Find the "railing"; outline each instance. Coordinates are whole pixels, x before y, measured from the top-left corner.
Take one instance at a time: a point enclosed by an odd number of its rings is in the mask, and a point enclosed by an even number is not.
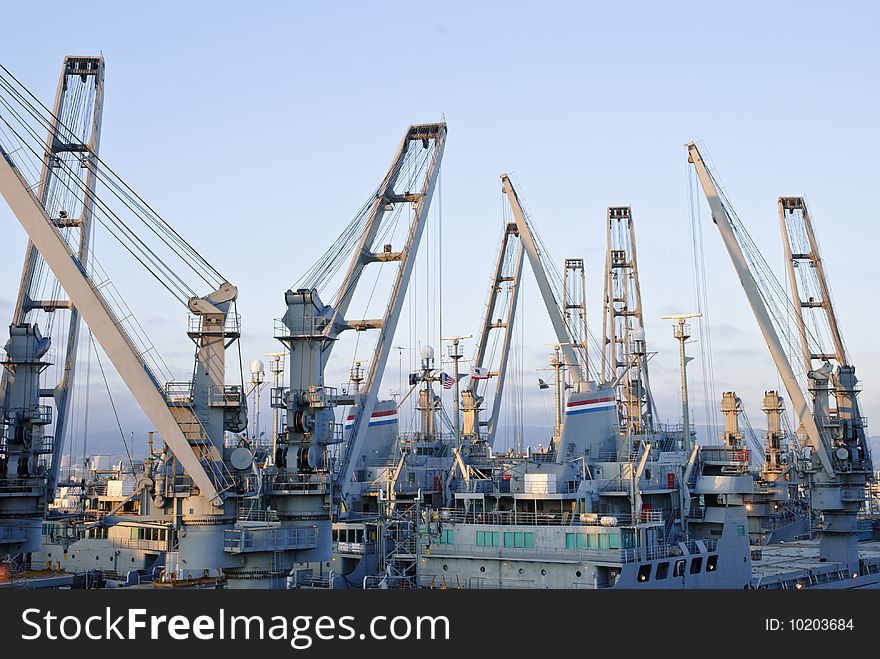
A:
[[[165,398],[168,403],[184,403],[191,404],[193,401],[193,395],[194,383],[191,381],[172,381],[165,384],[164,390]]]
[[[0,479],[0,495],[10,495],[14,494],[21,495],[40,495],[45,489],[45,479],[36,477],[34,478],[26,478]]]
[[[325,493],[329,487],[329,477],[326,473],[304,474],[293,474],[287,473],[282,476],[265,475],[263,482],[263,492],[279,494],[290,493],[305,493],[316,494]]]
[[[636,516],[612,513],[587,513],[583,514],[539,512],[503,511],[473,512],[460,509],[439,509],[440,520],[460,524],[516,525],[531,526],[582,526],[591,527],[624,526],[635,526],[641,524],[657,524],[663,521],[662,510],[647,510]],[[613,518],[617,521],[613,524],[602,524],[602,518]]]
[[[27,407],[10,408],[7,413],[11,416],[20,419],[29,420],[32,424],[39,425],[46,425],[52,423],[52,407],[47,405],[34,405]]]
[[[334,387],[311,386],[308,391],[303,394],[304,402],[313,407],[322,408],[332,406],[332,399],[337,396],[337,389]]]
[[[272,509],[268,509],[256,508],[255,506],[247,509],[243,508],[239,509],[238,520],[243,521],[266,522],[275,522],[279,519],[277,511]]]
[[[44,455],[48,455],[53,453],[54,447],[54,435],[44,435],[41,439],[41,443],[35,451],[36,454]]]
[[[276,551],[280,551],[296,549],[308,549],[317,547],[318,541],[318,527],[275,527],[248,529],[232,529],[224,531],[224,551],[228,553],[242,553]]]
[[[240,407],[242,402],[242,390],[240,385],[210,385],[208,393],[208,404],[212,407]]]
[[[458,482],[458,491],[466,493],[490,493],[493,491],[494,481],[485,479],[471,479],[469,480],[462,480]]]
[[[270,407],[277,409],[285,409],[287,405],[287,400],[289,392],[289,389],[285,387],[272,387],[270,390]]]
[[[239,336],[241,331],[241,321],[240,314],[234,313],[227,313],[222,329],[212,324],[206,326],[204,316],[191,314],[188,318],[188,333],[193,334],[226,335]]]
[[[320,316],[313,316],[307,319],[298,319],[292,328],[287,326],[282,318],[278,318],[274,319],[274,338],[279,339],[306,338],[322,338],[330,319]]]

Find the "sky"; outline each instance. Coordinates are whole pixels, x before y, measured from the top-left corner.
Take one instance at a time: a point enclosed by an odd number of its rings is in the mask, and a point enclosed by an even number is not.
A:
[[[880,61],[875,30],[880,11],[874,3],[765,2],[581,3],[486,2],[402,3],[177,2],[117,3],[94,1],[87,11],[71,12],[69,2],[16,3],[4,8],[2,63],[48,105],[64,55],[102,53],[107,61],[101,156],[238,288],[244,363],[281,347],[272,337],[273,319],[284,314],[283,294],[331,244],[378,184],[408,124],[446,119],[450,130],[423,260],[438,279],[429,290],[414,284],[412,295],[431,300],[444,292],[429,326],[407,325],[396,344],[409,346],[408,361],[420,343],[477,332],[502,223],[499,174],[515,173],[537,228],[557,264],[569,256],[586,260],[590,325],[600,335],[605,208],[631,204],[636,225],[648,344],[653,351],[652,383],[662,419],[678,420],[678,357],[671,326],[659,316],[695,310],[685,142],[701,139],[740,217],[780,278],[785,275],[775,207],[778,195],[807,195],[846,342],[864,386],[861,405],[870,422],[880,411],[880,355],[873,336],[878,314],[872,292],[879,270],[871,254],[879,232],[870,193],[876,178],[878,79]],[[774,368],[715,229],[702,209],[716,391],[737,390],[755,427],[763,425],[762,391],[779,385]],[[163,355],[184,374],[192,365],[185,310],[141,292],[142,276],[121,263],[113,279]],[[526,425],[547,426],[551,401],[533,384],[554,340],[528,269],[523,293],[522,374]],[[0,326],[10,319],[27,236],[2,204],[4,257],[0,262]],[[123,433],[142,445],[149,426],[112,372],[107,377],[120,411]],[[94,435],[111,444],[120,433],[98,390],[91,416]],[[354,355],[337,351],[327,380],[342,382]],[[698,362],[692,367],[693,405],[699,423],[703,392]],[[399,376],[393,355],[382,393],[398,389]],[[97,235],[96,246],[113,265],[112,245]]]

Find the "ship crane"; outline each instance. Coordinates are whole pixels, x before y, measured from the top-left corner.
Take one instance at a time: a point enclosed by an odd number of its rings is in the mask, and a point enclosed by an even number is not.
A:
[[[565,363],[572,378],[575,391],[589,390],[590,384],[587,378],[588,368],[586,337],[575,336],[574,328],[570,327],[563,307],[557,299],[550,281],[541,250],[521,200],[508,174],[501,174],[502,192],[506,195],[514,217],[518,234],[528,258],[542,298],[558,342],[561,347]]]
[[[44,263],[33,242],[29,241],[26,250],[23,270],[7,344],[7,363],[0,381],[0,417],[5,417],[15,424],[10,436],[30,435],[32,451],[45,448],[51,458],[46,479],[47,499],[51,499],[57,479],[66,432],[70,396],[75,375],[80,326],[79,311],[67,301],[56,299],[56,294],[41,300],[41,285]],[[55,209],[56,223],[68,235],[68,240],[82,261],[86,261],[91,239],[95,184],[95,158],[99,148],[104,94],[104,61],[102,57],[66,57],[63,63],[52,113],[54,117],[78,118],[77,139],[73,139],[54,121],[48,133],[37,195],[44,207]],[[50,315],[61,309],[69,310],[66,327],[59,328],[57,334],[66,333],[66,345],[61,376],[55,386],[40,388],[39,373],[47,364],[52,337],[40,334],[40,322],[44,333],[55,325]],[[41,399],[51,399],[54,404],[52,437],[43,436],[43,447],[35,447],[50,408],[39,404]],[[80,178],[86,194],[82,204],[64,194],[73,174]],[[19,455],[19,467],[28,472],[26,456]],[[63,159],[74,167],[58,166]],[[88,147],[85,151],[80,147],[82,142]]]
[[[472,363],[472,369],[466,385],[461,394],[461,405],[463,412],[463,436],[473,441],[484,439],[489,448],[493,446],[498,426],[511,344],[513,324],[516,314],[523,264],[524,248],[520,238],[517,223],[505,223],[500,246],[494,269],[484,316]],[[497,371],[489,371],[490,350],[490,339],[501,331],[500,349]],[[496,378],[489,416],[485,422],[479,418],[490,378]]]
[[[324,468],[322,456],[327,445],[336,442],[330,412],[335,405],[353,405],[352,424],[334,468],[335,495],[340,510],[348,507],[355,493],[354,471],[359,467],[382,380],[439,174],[447,133],[446,123],[414,124],[406,130],[385,176],[372,197],[336,243],[286,295],[287,310],[276,326],[276,337],[286,345],[290,356],[290,387],[274,398],[287,412],[287,424],[276,455],[283,463],[291,450],[296,457],[286,464],[305,476]],[[339,396],[324,385],[324,371],[340,333],[350,331],[378,330],[378,335],[364,380],[355,394]],[[365,270],[370,264],[392,264],[398,266],[382,318],[349,318],[348,312]],[[412,209],[404,244],[396,251],[391,244],[375,244],[390,230],[389,221],[400,217],[404,208]],[[334,275],[353,241],[353,253],[333,303],[325,306],[317,290]]]
[[[576,390],[586,390],[588,386],[585,375],[588,371],[587,348],[588,333],[586,323],[585,296],[585,277],[582,259],[566,259],[562,298],[558,301],[548,273],[548,267],[538,239],[520,198],[509,176],[502,173],[502,191],[507,198],[515,221],[505,224],[492,278],[485,312],[473,360],[471,375],[462,393],[463,435],[473,440],[484,440],[489,447],[494,446],[507,372],[514,319],[516,314],[524,261],[527,256],[558,341],[557,345],[563,354],[562,362],[572,377]],[[501,335],[497,370],[489,370],[490,342],[500,329]],[[495,384],[488,419],[480,420],[480,413],[487,391],[487,382],[494,378]]]
[[[631,207],[626,205],[607,208],[606,227],[606,253],[604,297],[602,371],[603,379],[615,386],[622,413],[621,428],[634,435],[653,432],[655,408],[650,388],[643,313],[636,246],[636,239]]]
[[[131,392],[207,505],[195,514],[215,514],[236,481],[223,461],[224,431],[239,432],[246,428],[245,400],[239,387],[224,385],[225,350],[238,336],[238,316],[232,312],[238,291],[97,156],[90,145],[77,140],[74,131],[40,102],[4,68],[0,88],[4,105],[0,117],[0,192],[39,254],[66,293],[70,307],[77,310]],[[69,148],[84,154],[79,166],[90,167],[91,177],[68,176],[67,192],[83,206],[92,208],[92,219],[97,221],[191,313],[188,335],[195,341],[197,352],[193,379],[183,387],[164,386],[148,339],[132,321],[131,313],[90,251],[76,252],[66,237],[64,218],[35,193],[37,164],[44,159],[44,146],[38,132],[42,128],[64,135]],[[72,168],[72,164],[61,158],[52,159],[53,167]],[[99,197],[94,192],[94,179],[107,191]],[[210,286],[207,296],[194,293],[206,284]],[[142,223],[149,230],[141,235],[133,229]]]
[[[856,577],[860,572],[857,542],[857,515],[864,497],[865,483],[871,479],[871,465],[860,417],[856,416],[854,368],[842,362],[836,371],[838,411],[842,414],[839,420],[829,418],[819,395],[811,408],[796,375],[795,366],[789,359],[783,339],[787,339],[785,320],[792,315],[802,318],[803,303],[793,305],[771,289],[774,279],[720,189],[695,144],[687,143],[688,153],[710,207],[712,215],[792,404],[800,426],[800,431],[816,459],[812,467],[812,501],[814,509],[821,513],[824,521],[820,538],[820,557],[826,561],[845,564]],[[815,369],[812,361],[826,357],[821,348],[804,348],[804,360],[810,377],[826,378],[832,366]],[[834,335],[839,337],[822,270],[818,269],[820,285],[825,291],[820,306],[834,329]],[[808,229],[810,248],[807,254],[798,252],[797,256],[815,264],[820,262],[812,231]],[[790,243],[786,240],[790,274],[794,266],[795,254],[790,251]],[[780,214],[795,208],[796,204],[780,200]],[[805,323],[798,322],[801,339],[805,338]],[[799,290],[794,283],[792,293],[797,295]],[[842,351],[835,356],[845,361]]]

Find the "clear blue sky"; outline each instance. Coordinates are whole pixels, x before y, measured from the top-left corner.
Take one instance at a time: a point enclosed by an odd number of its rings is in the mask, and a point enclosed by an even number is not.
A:
[[[4,6],[2,62],[48,104],[64,55],[103,52],[107,66],[102,156],[239,287],[245,361],[277,348],[272,339],[272,319],[283,314],[283,292],[335,238],[379,180],[406,125],[445,117],[450,127],[442,183],[444,333],[476,332],[501,222],[498,174],[515,172],[543,237],[555,259],[582,255],[587,261],[593,330],[598,334],[605,206],[630,203],[637,223],[649,344],[660,352],[653,362],[655,392],[665,418],[677,417],[677,358],[665,312],[691,311],[694,305],[688,235],[686,140],[704,140],[739,213],[771,264],[782,267],[775,201],[779,194],[806,194],[811,204],[847,342],[864,385],[863,406],[867,416],[880,419],[880,357],[873,334],[878,318],[871,287],[880,272],[872,249],[879,231],[869,195],[876,185],[878,81],[877,5],[863,2],[501,3],[269,3],[186,2],[90,3],[82,6],[61,2]],[[774,370],[713,227],[706,225],[717,390],[737,388],[755,425],[762,425],[761,393],[777,384]],[[189,352],[182,310],[139,306],[138,284],[125,275],[116,281],[164,354],[186,371]],[[530,388],[527,423],[543,424],[548,407],[530,387],[552,340],[534,289],[526,289],[525,381]],[[7,325],[26,237],[6,208],[2,207],[4,257],[0,262],[0,324]],[[128,405],[128,432],[148,429]],[[349,354],[332,368],[339,381],[347,371]]]

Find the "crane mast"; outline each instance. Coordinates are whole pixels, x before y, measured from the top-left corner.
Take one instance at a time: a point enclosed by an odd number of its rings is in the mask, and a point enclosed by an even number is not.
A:
[[[229,314],[238,292],[216,272],[98,158],[90,143],[83,142],[68,124],[77,123],[66,114],[55,114],[43,106],[7,71],[4,75],[3,101],[10,114],[2,118],[6,128],[0,161],[0,192],[30,239],[19,298],[18,319],[22,319],[37,306],[46,309],[52,305],[32,299],[33,273],[44,261],[67,296],[64,308],[76,309],[194,486],[191,491],[204,499],[206,514],[214,514],[234,481],[223,461],[224,431],[241,431],[246,425],[241,388],[224,386],[224,348],[238,336],[237,315]],[[114,226],[122,232],[113,235],[135,256],[155,255],[153,276],[170,267],[130,228],[134,218],[164,231],[177,242],[166,242],[172,256],[202,259],[193,269],[204,266],[214,281],[201,277],[217,289],[199,298],[178,274],[178,297],[193,315],[188,333],[197,345],[196,369],[185,391],[164,385],[147,360],[149,350],[132,325],[131,313],[107,280],[97,281],[95,272],[104,275],[88,250],[87,230],[83,230],[77,245],[68,232],[85,218],[88,225],[94,212],[105,226]],[[27,175],[33,176],[34,160],[45,157],[31,123],[50,126],[49,153],[42,187],[30,184]],[[73,199],[82,213],[72,218],[47,190],[64,175],[67,200]],[[127,224],[119,214],[123,208],[111,206],[114,195],[133,216]],[[108,186],[110,193],[102,200],[95,195],[96,180]],[[93,117],[91,141],[97,146],[97,131]],[[75,75],[87,76],[88,70],[71,69]],[[68,153],[78,154],[78,163],[63,156]],[[74,175],[74,167],[87,170],[86,175]],[[91,59],[88,68],[102,64],[100,59]],[[17,103],[25,112],[15,111]]]
[[[822,514],[823,522],[820,540],[820,556],[826,560],[846,564],[856,575],[860,569],[857,542],[857,515],[864,498],[865,485],[871,474],[867,452],[859,443],[859,436],[851,433],[857,426],[832,436],[830,425],[823,420],[823,409],[811,408],[801,387],[780,336],[784,329],[775,325],[769,306],[774,300],[771,293],[759,286],[758,279],[746,255],[744,229],[735,224],[718,188],[696,145],[691,141],[687,146],[689,161],[693,164],[711,210],[712,218],[717,227],[790,399],[808,444],[819,463],[812,472],[812,500],[814,509]],[[838,368],[842,391],[840,398],[848,416],[854,408],[854,368],[845,366]],[[818,252],[814,251],[812,258],[818,263]],[[831,315],[830,303],[825,308],[826,314]],[[783,201],[781,211],[787,209]],[[799,328],[803,337],[803,323]]]
[[[326,445],[340,441],[332,436],[332,408],[343,401],[354,406],[354,420],[334,469],[339,502],[343,505],[352,498],[356,485],[352,475],[359,461],[377,401],[379,390],[437,181],[445,145],[447,129],[445,123],[410,125],[401,141],[390,166],[369,207],[367,218],[336,299],[332,305],[325,305],[315,289],[290,290],[286,294],[287,312],[277,325],[276,337],[287,346],[290,356],[290,382],[284,401],[277,402],[287,410],[287,427],[280,440],[281,452],[276,451],[277,457],[290,468],[307,475],[324,467],[322,456]],[[340,332],[378,330],[378,335],[364,384],[351,397],[340,397],[324,386],[324,369]],[[365,267],[373,263],[397,263],[397,271],[383,316],[377,319],[348,319],[347,314]],[[396,252],[387,244],[382,251],[372,251],[385,214],[399,204],[411,204],[412,214],[404,245]],[[416,156],[418,149],[427,153],[417,190],[405,188],[412,183],[403,174]],[[285,456],[291,449],[297,457],[289,462]]]
[[[78,310],[67,300],[57,299],[55,292],[48,299],[40,299],[45,261],[30,240],[26,249],[23,270],[6,349],[7,358],[0,382],[0,423],[4,420],[10,424],[7,455],[16,454],[18,476],[32,472],[35,465],[28,465],[28,443],[32,456],[43,453],[51,455],[46,476],[47,497],[51,498],[56,482],[65,440],[70,395],[74,378],[79,341],[80,320]],[[81,262],[87,263],[92,231],[96,161],[99,146],[104,93],[104,61],[102,57],[66,57],[62,65],[44,152],[37,195],[44,207],[53,209],[56,224],[66,235]],[[56,335],[66,334],[66,345],[60,379],[50,387],[41,387],[40,376],[48,364],[52,343],[51,336],[40,334],[56,326],[53,317],[58,310],[69,310],[66,327],[59,327]],[[70,185],[82,185],[85,193],[81,201],[65,193]],[[78,125],[71,130],[59,122],[58,117],[79,117]],[[55,424],[52,436],[43,435],[49,423]],[[55,408],[40,404],[42,399],[52,399]],[[61,166],[62,160],[71,166]]]
[[[461,394],[464,423],[463,436],[474,441],[480,439],[485,426],[485,440],[488,446],[494,446],[509,357],[513,324],[516,314],[524,257],[524,251],[516,223],[506,223],[494,270],[484,317],[472,363],[473,369],[467,385]],[[498,370],[486,372],[488,379],[477,375],[486,369],[489,357],[488,350],[490,338],[497,330],[502,330]],[[494,377],[496,381],[489,418],[485,421],[479,420],[479,412],[486,392],[480,393],[481,384]]]
[[[588,389],[589,385],[586,376],[586,372],[581,365],[586,363],[586,359],[580,359],[576,351],[577,342],[572,336],[562,309],[553,291],[535,238],[520,199],[508,175],[501,174],[502,191],[507,197],[515,219],[519,236],[528,257],[544,303],[574,385],[575,390]]]
[[[645,336],[634,225],[630,206],[620,206],[607,208],[606,227],[606,253],[604,298],[602,371],[605,381],[616,383],[617,396],[622,412],[622,428],[628,432],[639,434],[652,431],[654,406],[649,383],[647,356],[645,350]]]

